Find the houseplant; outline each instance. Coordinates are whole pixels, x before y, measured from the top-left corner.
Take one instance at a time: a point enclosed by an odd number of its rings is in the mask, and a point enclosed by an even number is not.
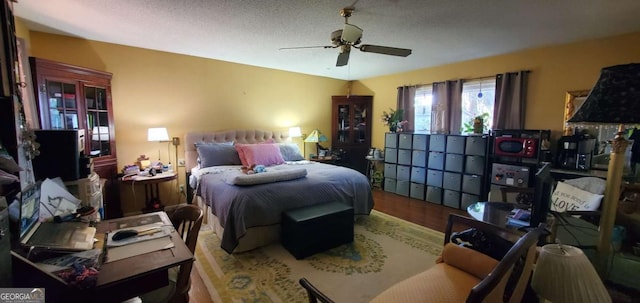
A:
[[[403,116],[404,112],[403,109],[394,110],[390,108],[389,112],[383,111],[382,117],[382,121],[385,125],[389,127],[389,132],[400,132],[403,130],[403,126],[409,121],[403,120]]]

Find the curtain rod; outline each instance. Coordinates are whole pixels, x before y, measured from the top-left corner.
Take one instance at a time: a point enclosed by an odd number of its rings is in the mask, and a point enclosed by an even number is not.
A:
[[[460,80],[468,81],[473,80],[478,80],[482,79],[493,78],[500,74],[495,74],[497,75],[486,76],[482,76],[471,78],[463,78]],[[430,85],[434,83],[445,82],[443,81],[437,81],[430,83],[426,84],[422,84],[406,85],[400,86],[397,88],[406,86],[411,87],[415,87],[419,86]],[[524,72],[529,73],[532,71],[528,70],[517,71],[519,72]],[[515,72],[505,72],[508,73],[517,73]],[[455,80],[459,80],[461,79],[452,79]],[[451,80],[444,80],[447,81],[453,81]]]

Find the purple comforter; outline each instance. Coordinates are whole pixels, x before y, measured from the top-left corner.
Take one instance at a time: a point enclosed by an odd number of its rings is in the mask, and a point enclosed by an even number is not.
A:
[[[366,176],[352,169],[326,164],[311,162],[311,164],[299,165],[289,165],[285,164],[266,168],[269,170],[277,170],[306,168],[307,176],[299,179],[248,186],[229,185],[225,181],[228,177],[239,174],[239,169],[202,175],[198,192],[211,208],[213,214],[217,216],[224,231],[220,246],[226,251],[231,253],[249,228],[254,227],[280,224],[282,212],[290,209],[327,202],[336,201],[352,206],[356,215],[368,215],[373,207],[373,200],[370,185]]]

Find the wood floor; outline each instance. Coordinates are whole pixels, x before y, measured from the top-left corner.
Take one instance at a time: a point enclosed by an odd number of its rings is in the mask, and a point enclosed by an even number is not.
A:
[[[399,218],[436,230],[443,232],[446,226],[447,220],[449,213],[455,213],[465,215],[465,211],[453,209],[451,208],[401,196],[379,190],[374,190],[373,194],[374,200],[374,209]],[[201,277],[197,274],[197,270],[194,268],[191,274],[191,279],[190,302],[203,303],[214,303],[210,297]]]

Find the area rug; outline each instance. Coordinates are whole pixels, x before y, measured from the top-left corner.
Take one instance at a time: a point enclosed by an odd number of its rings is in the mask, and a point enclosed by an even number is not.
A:
[[[220,240],[210,231],[201,231],[198,240],[195,266],[203,280],[214,302],[308,302],[306,293],[297,281],[303,276],[337,302],[367,302],[383,290],[398,282],[434,265],[436,258],[440,255],[443,244],[443,234],[374,210],[371,215],[356,218],[354,242],[312,256],[302,260],[297,260],[278,243],[244,253],[229,255],[220,248]]]

